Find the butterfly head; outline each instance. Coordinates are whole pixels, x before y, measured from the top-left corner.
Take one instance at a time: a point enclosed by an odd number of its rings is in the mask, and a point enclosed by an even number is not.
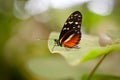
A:
[[[52,49],[52,52],[55,47],[56,46],[61,46],[61,45],[58,39],[54,39],[55,44]]]
[[[61,45],[58,39],[54,39],[55,45],[57,46],[61,46]]]

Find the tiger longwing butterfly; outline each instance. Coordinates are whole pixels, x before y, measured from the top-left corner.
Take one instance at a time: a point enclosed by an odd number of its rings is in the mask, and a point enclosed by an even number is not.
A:
[[[79,42],[81,39],[81,30],[80,32],[81,28],[82,18],[82,14],[78,11],[76,11],[74,12],[69,16],[64,25],[59,36],[59,39],[54,39],[55,43],[55,44],[52,50],[53,50],[55,46],[61,46],[62,47],[63,46],[69,48],[80,48],[77,46]]]

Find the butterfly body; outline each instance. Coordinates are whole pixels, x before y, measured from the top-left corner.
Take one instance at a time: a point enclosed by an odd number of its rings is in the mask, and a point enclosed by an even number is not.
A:
[[[81,39],[81,30],[80,32],[81,29],[82,15],[79,11],[76,11],[74,12],[69,16],[64,25],[59,36],[59,39],[54,39],[55,43],[57,46],[61,46],[62,47],[63,46],[69,48],[78,48],[77,44],[78,44]]]

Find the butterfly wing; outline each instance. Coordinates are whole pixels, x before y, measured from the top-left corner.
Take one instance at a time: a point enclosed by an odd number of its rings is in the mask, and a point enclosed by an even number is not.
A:
[[[62,29],[60,34],[59,39],[60,44],[65,45],[63,46],[71,48],[75,46],[79,43],[79,42],[81,38],[81,33],[80,28],[81,30],[82,15],[79,11],[76,11],[74,12],[69,16],[64,25]]]

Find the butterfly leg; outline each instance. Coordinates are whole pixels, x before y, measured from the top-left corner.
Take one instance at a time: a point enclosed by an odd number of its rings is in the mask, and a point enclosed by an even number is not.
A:
[[[55,44],[51,50],[52,52],[54,50],[55,46],[58,46]]]
[[[81,48],[77,45],[76,45],[72,48],[79,49]]]

